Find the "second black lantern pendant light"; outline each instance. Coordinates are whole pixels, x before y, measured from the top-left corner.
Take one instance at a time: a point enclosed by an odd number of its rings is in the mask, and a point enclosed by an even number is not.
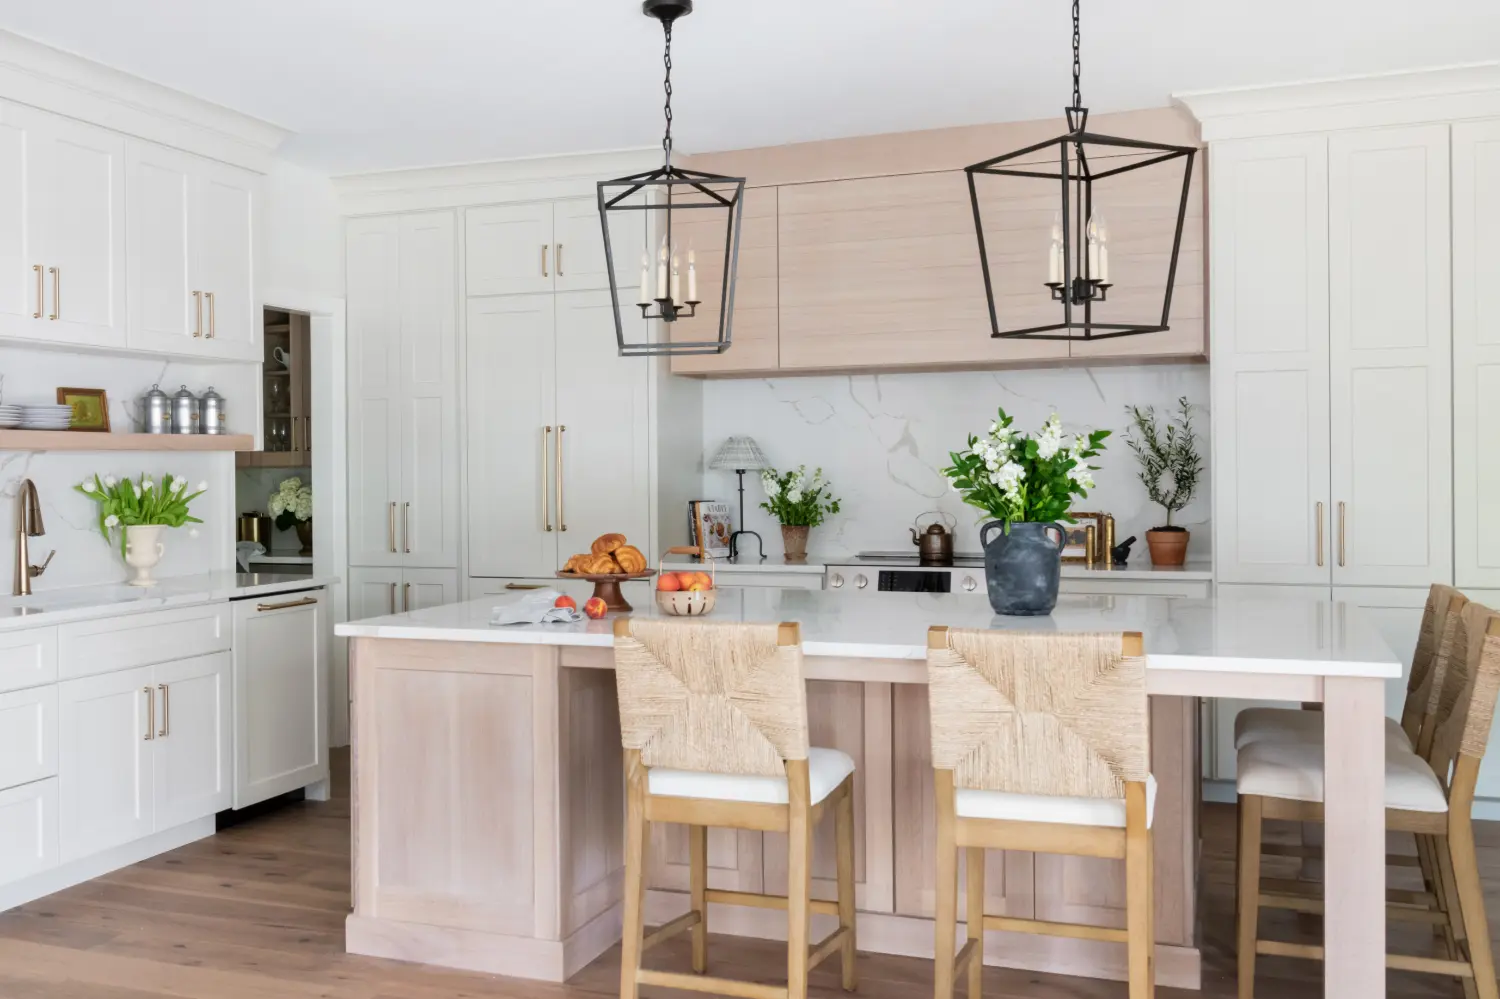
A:
[[[1088,111],[1081,102],[1080,21],[1079,0],[1072,3],[1073,36],[1072,103],[1066,110],[1068,131],[1064,135],[966,167],[993,337],[1047,340],[1095,340],[1167,330],[1196,149],[1088,132]],[[1182,172],[1181,193],[1167,262],[1161,311],[1142,322],[1099,321],[1094,307],[1107,301],[1119,268],[1110,266],[1110,235],[1096,204],[1095,184],[1128,172],[1153,167]],[[1047,278],[1036,282],[1037,292],[1061,304],[1061,322],[1002,331],[986,237],[981,194],[987,177],[1029,178],[1052,183],[1059,195],[1045,264],[1037,267]],[[1138,248],[1140,240],[1132,239],[1132,263],[1167,249]],[[1139,277],[1147,268],[1133,266],[1132,271]]]

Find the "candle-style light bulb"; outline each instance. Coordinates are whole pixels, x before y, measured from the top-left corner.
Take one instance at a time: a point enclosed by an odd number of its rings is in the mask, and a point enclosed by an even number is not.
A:
[[[1058,284],[1062,283],[1063,259],[1063,235],[1060,217],[1060,213],[1055,212],[1050,237],[1048,251],[1048,284]]]
[[[683,301],[681,294],[681,278],[679,268],[679,258],[674,249],[671,258],[671,298],[674,305],[681,305]]]
[[[668,296],[668,253],[666,236],[663,236],[658,253],[657,283],[655,299],[664,301]]]
[[[1101,216],[1096,218],[1098,237],[1098,272],[1097,276],[1100,283],[1109,283],[1108,228]]]
[[[1086,230],[1087,236],[1087,251],[1088,273],[1089,278],[1098,279],[1100,270],[1098,230],[1095,220],[1091,216]]]
[[[638,302],[642,305],[647,305],[651,302],[650,287],[650,258],[648,252],[643,251],[641,261],[641,272]]]
[[[690,248],[687,255],[688,265],[688,302],[699,302],[696,284],[695,251]]]

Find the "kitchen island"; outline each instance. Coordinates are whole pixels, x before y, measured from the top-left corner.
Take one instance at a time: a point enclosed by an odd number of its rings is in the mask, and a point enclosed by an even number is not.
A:
[[[1063,597],[1050,618],[998,619],[979,595],[724,588],[713,616],[720,619],[801,622],[812,743],[844,750],[856,760],[856,859],[859,944],[862,950],[931,957],[935,834],[926,683],[926,629],[931,625],[1144,633],[1153,736],[1152,768],[1160,787],[1155,824],[1159,984],[1198,987],[1197,925],[1198,696],[1236,696],[1325,703],[1330,746],[1327,861],[1329,994],[1383,995],[1382,684],[1402,666],[1356,609],[1341,604],[1243,599],[1213,601],[1142,597]],[[561,982],[617,941],[620,935],[623,790],[610,620],[501,628],[489,626],[491,599],[340,625],[337,634],[350,637],[353,698],[354,910],[346,924],[346,947],[354,952]],[[1012,852],[990,863],[988,911],[1043,919],[1123,925],[1123,870],[1109,861]],[[995,933],[985,955],[992,964],[1123,979],[1124,945]],[[714,829],[710,834],[710,886],[731,890],[780,892],[787,865],[783,836]],[[663,922],[687,909],[687,842],[683,829],[653,828],[647,922]],[[730,908],[712,914],[715,932],[782,938],[786,916],[774,910]],[[832,898],[834,857],[828,829],[815,840],[814,893]]]

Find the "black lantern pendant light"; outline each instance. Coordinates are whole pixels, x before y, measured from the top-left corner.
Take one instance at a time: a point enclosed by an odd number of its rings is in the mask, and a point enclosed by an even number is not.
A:
[[[1196,148],[1094,134],[1087,130],[1088,111],[1081,103],[1079,0],[1073,0],[1073,82],[1072,105],[1066,109],[1067,134],[966,167],[991,321],[993,337],[1087,341],[1167,330],[1174,284]],[[1169,170],[1182,169],[1181,195],[1172,242],[1159,321],[1153,316],[1145,323],[1101,322],[1094,318],[1094,305],[1107,301],[1111,286],[1108,229],[1095,209],[1094,184],[1127,172],[1157,166]],[[980,187],[984,176],[1034,178],[1059,184],[1060,207],[1054,217],[1046,267],[1047,281],[1038,283],[1038,295],[1044,287],[1052,300],[1062,303],[1061,323],[1001,331],[980,203]]]
[[[665,102],[664,165],[656,170],[598,183],[598,199],[620,356],[720,354],[730,348],[735,279],[745,179],[681,169],[672,165],[671,48],[673,23],[693,10],[692,0],[644,0],[642,12],[661,21],[665,38]],[[692,327],[702,301],[698,285],[697,252],[716,252],[721,239],[724,260],[722,286],[709,292],[719,304],[717,329],[706,328],[675,339],[668,333],[661,342],[626,342],[611,236],[611,219],[642,211],[649,223],[645,235],[654,252],[643,253],[636,303],[645,319],[659,319],[670,332],[679,321]],[[699,236],[705,238],[702,246],[692,245]]]

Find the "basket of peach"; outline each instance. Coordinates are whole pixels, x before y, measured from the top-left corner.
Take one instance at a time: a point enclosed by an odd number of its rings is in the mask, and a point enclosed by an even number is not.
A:
[[[716,602],[715,578],[712,557],[705,554],[701,547],[672,547],[667,554],[686,554],[700,557],[708,564],[709,572],[686,570],[674,572],[661,571],[657,578],[656,595],[658,605],[665,614],[677,616],[700,616],[712,611]]]

